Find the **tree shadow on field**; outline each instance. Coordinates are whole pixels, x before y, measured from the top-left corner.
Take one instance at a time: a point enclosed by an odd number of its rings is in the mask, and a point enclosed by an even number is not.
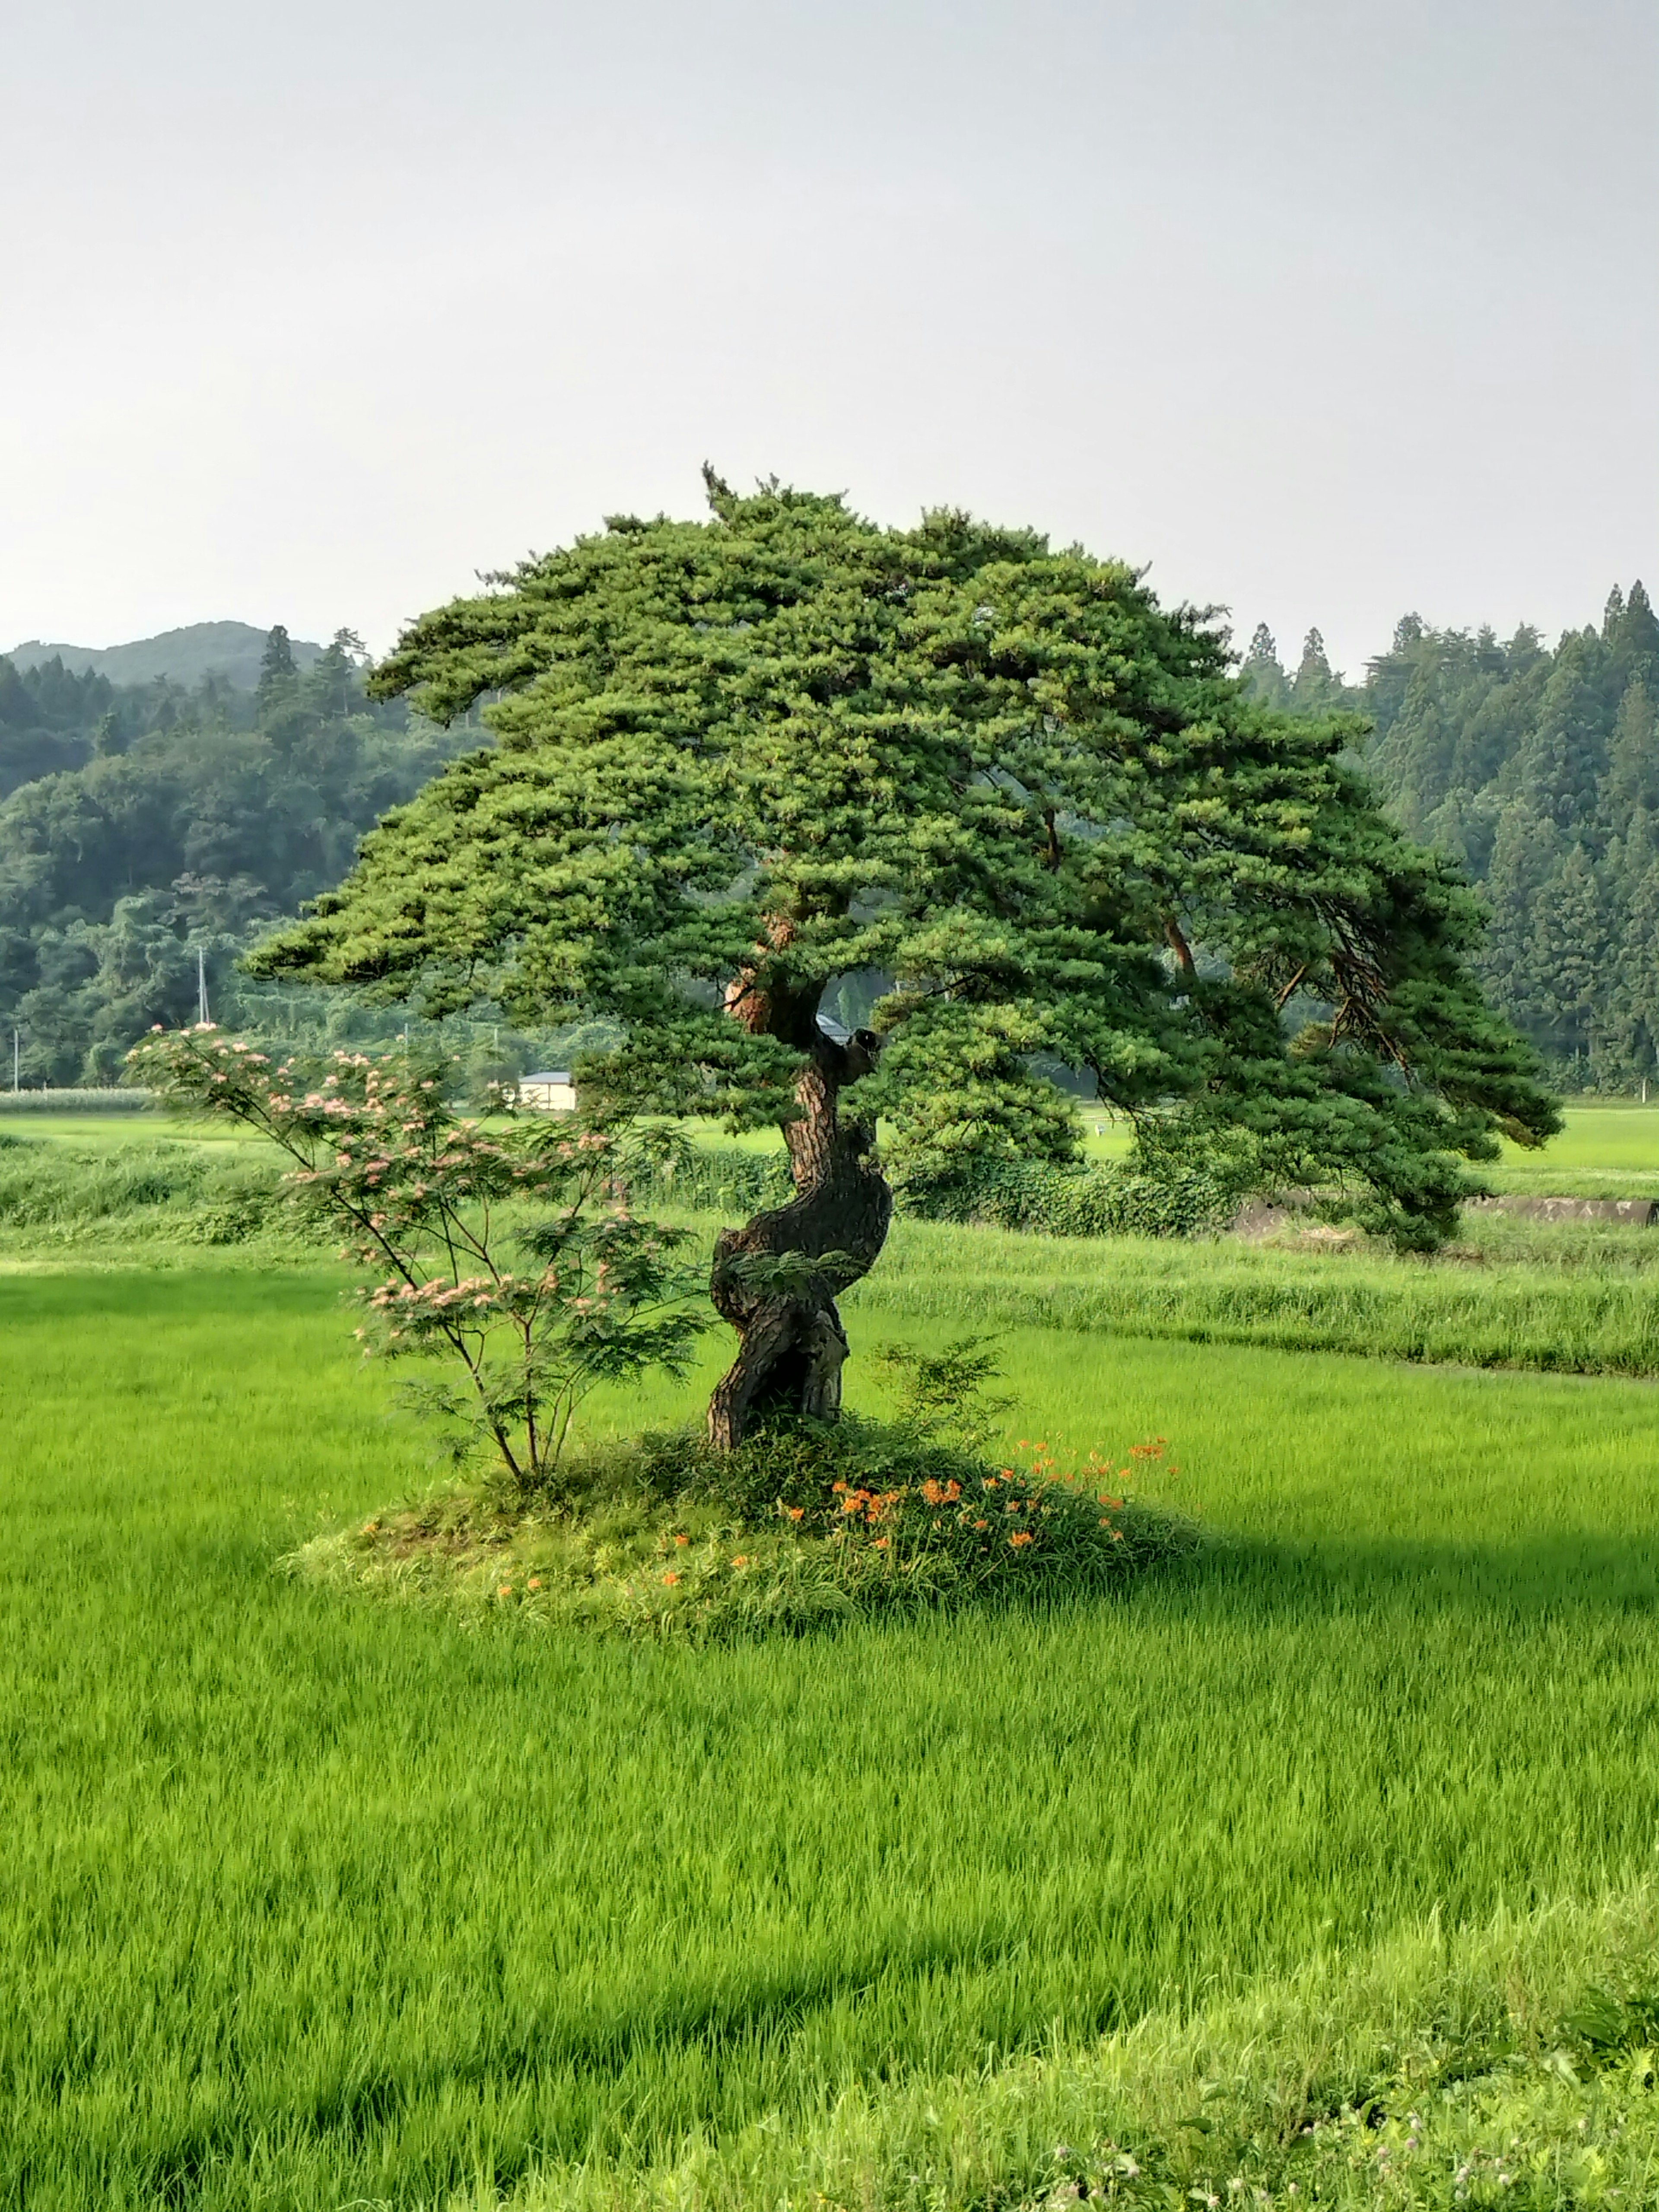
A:
[[[184,2207],[197,2203],[205,2176],[234,2169],[255,2135],[291,2156],[320,2160],[366,2191],[396,2180],[422,2198],[477,2180],[481,2156],[476,2132],[422,2131],[411,2124],[445,2100],[495,2100],[495,2137],[488,2149],[489,2179],[505,2193],[550,2157],[672,2156],[690,2130],[748,2126],[799,2097],[805,2044],[807,2079],[900,2080],[918,2064],[966,2067],[988,2046],[1011,2051],[1036,2048],[1048,2024],[1024,2020],[1017,1996],[1002,1991],[941,2046],[864,2037],[860,2009],[917,1980],[948,1984],[955,1976],[994,1977],[1028,1959],[1030,1935],[1022,1924],[994,1936],[882,1933],[833,1960],[771,1962],[744,1953],[725,1977],[692,1971],[669,1982],[648,1978],[568,2011],[555,2005],[479,2040],[437,2037],[422,2054],[391,2064],[374,2056],[313,2090],[285,2087],[280,2114],[235,2106],[217,2118],[185,2120],[140,2154],[147,2202]],[[1104,2035],[1126,2025],[1136,2008],[1110,1989],[1079,1997],[1066,2025],[1078,2035]]]
[[[1498,1609],[1539,1619],[1562,1613],[1650,1614],[1659,1606],[1659,1534],[1621,1537],[1570,1530],[1520,1537],[1510,1542],[1336,1535],[1304,1542],[1228,1537],[1206,1547],[1172,1577],[1158,1578],[1166,1589],[1176,1578],[1193,1594],[1267,1614],[1336,1613],[1373,1609],[1434,1613],[1465,1610],[1488,1614]]]

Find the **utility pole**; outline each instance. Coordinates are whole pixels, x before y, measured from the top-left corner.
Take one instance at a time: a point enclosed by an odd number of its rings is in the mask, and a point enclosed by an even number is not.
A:
[[[210,1021],[205,974],[204,947],[198,944],[198,1020],[204,1024]]]
[[[20,1031],[15,1025],[13,1032],[13,1081],[12,1089],[15,1096],[20,1089]]]

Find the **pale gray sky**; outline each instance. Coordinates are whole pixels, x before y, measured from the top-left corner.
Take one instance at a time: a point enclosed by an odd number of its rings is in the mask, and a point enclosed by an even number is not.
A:
[[[775,471],[896,522],[951,502],[1146,563],[1166,595],[1229,602],[1242,631],[1267,618],[1289,655],[1314,622],[1352,672],[1409,606],[1439,622],[1594,619],[1613,579],[1659,581],[1659,0],[6,0],[0,181],[0,644],[37,634],[94,645],[228,616],[317,635],[347,623],[383,650],[402,619],[615,509],[696,513],[705,455],[734,482]]]

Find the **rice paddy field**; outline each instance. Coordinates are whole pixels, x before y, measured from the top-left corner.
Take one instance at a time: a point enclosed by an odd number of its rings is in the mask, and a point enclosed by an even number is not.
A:
[[[1141,1493],[1197,1519],[1211,1539],[1194,1562],[1114,1601],[704,1649],[534,1635],[510,1613],[483,1620],[344,1596],[279,1571],[300,1543],[430,1485],[425,1447],[351,1352],[337,1268],[303,1251],[172,1241],[113,1215],[99,1239],[13,1223],[0,1243],[0,2203],[30,2209],[644,2206],[1017,2207],[1097,2197],[1136,2203],[1631,2204],[1659,2201],[1651,2050],[1638,2029],[1659,1983],[1659,1326],[1646,1231],[1484,1223],[1457,1256],[1425,1266],[1354,1252],[1078,1243],[909,1224],[847,1310],[856,1352],[999,1328],[1018,1440],[1084,1451],[1169,1439]],[[1556,1177],[1659,1178],[1659,1110],[1595,1108],[1571,1118]],[[688,1416],[697,1387],[593,1402],[592,1422],[620,1428]],[[878,1411],[873,1362],[854,1358],[854,1401]]]

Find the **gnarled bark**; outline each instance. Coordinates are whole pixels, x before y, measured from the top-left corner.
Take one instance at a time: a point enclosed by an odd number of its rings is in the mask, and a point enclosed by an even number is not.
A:
[[[785,1206],[760,1213],[744,1228],[725,1231],[716,1242],[711,1288],[715,1309],[740,1334],[738,1356],[712,1395],[708,1415],[709,1440],[720,1449],[732,1449],[767,1412],[781,1411],[826,1420],[836,1418],[841,1402],[841,1370],[848,1349],[835,1294],[870,1270],[884,1245],[891,1213],[891,1194],[874,1158],[874,1127],[839,1115],[838,1092],[872,1067],[878,1040],[866,1031],[842,1044],[817,1030],[814,1020],[807,1066],[797,1089],[803,1117],[785,1127],[797,1195]],[[811,1261],[835,1252],[846,1258],[785,1286],[745,1277],[739,1263],[800,1254]]]

